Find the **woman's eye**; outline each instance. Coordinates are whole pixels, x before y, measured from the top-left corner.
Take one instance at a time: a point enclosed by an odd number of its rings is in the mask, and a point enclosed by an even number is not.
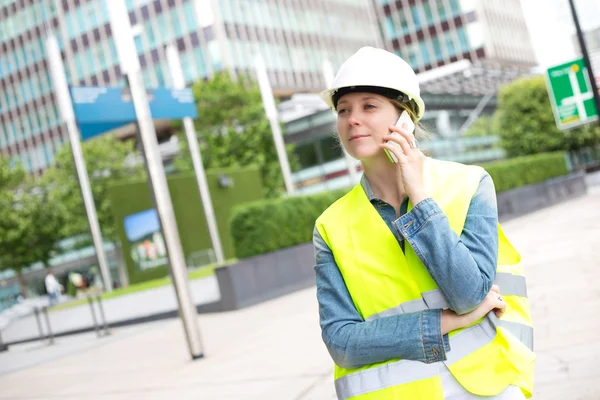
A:
[[[338,115],[347,112],[347,109],[343,108],[341,109],[340,109],[337,111]]]
[[[366,104],[364,108],[367,109],[371,109],[376,108],[375,105],[371,104]]]

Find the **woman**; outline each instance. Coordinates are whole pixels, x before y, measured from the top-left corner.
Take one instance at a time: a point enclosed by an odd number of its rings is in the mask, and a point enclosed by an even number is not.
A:
[[[491,178],[482,168],[434,160],[424,156],[407,124],[393,126],[405,110],[416,124],[423,115],[424,107],[415,73],[402,59],[381,49],[365,47],[349,58],[341,67],[330,89],[320,95],[337,112],[337,125],[340,141],[349,154],[362,162],[364,174],[360,184],[326,210],[317,220],[314,235],[317,289],[322,337],[335,363],[335,386],[339,399],[474,399],[483,397],[508,400],[531,397],[533,376],[532,330],[520,257],[504,236],[498,224],[495,191]],[[392,162],[384,150],[393,154],[398,162]]]

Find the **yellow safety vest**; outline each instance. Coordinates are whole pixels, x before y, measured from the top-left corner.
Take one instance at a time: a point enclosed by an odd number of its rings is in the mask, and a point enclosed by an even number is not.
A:
[[[403,252],[396,238],[370,202],[360,184],[329,207],[317,220],[317,229],[331,250],[358,312],[366,322],[382,317],[428,309],[449,308],[447,301],[412,248],[408,244]],[[506,314],[499,320],[492,312],[470,327],[450,332],[449,337],[451,349],[444,363],[453,376],[467,391],[480,396],[497,395],[510,385],[518,386],[529,399],[533,391],[533,333],[523,268],[520,263],[520,255],[509,242],[498,224],[499,238],[499,251],[496,281],[507,304]],[[356,369],[346,369],[335,365],[335,386],[339,399],[425,399],[430,400],[443,399],[439,362],[428,364],[417,361],[394,359]],[[481,168],[427,158],[424,167],[424,181],[428,192],[447,216],[451,228],[457,235],[461,234],[471,200],[476,192],[483,172]]]

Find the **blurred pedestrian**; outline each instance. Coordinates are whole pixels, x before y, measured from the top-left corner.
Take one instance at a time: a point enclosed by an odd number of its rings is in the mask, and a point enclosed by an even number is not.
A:
[[[45,285],[46,291],[48,295],[49,301],[49,305],[52,306],[58,302],[59,297],[62,290],[62,286],[55,277],[52,271],[48,270],[47,274],[45,278]]]
[[[316,279],[322,337],[335,363],[335,386],[339,399],[408,399],[413,400],[474,399],[486,396],[506,400],[530,398],[533,391],[533,334],[520,256],[504,235],[498,223],[495,191],[492,179],[483,168],[436,160],[425,156],[419,148],[418,141],[423,131],[418,124],[425,110],[416,74],[403,59],[382,49],[366,47],[359,50],[340,67],[331,87],[320,94],[323,99],[336,113],[339,141],[350,155],[361,161],[364,173],[360,183],[326,210],[317,220],[314,233]]]

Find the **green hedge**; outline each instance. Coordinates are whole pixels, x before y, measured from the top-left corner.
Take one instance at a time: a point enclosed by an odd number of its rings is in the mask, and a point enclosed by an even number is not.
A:
[[[302,196],[258,201],[236,206],[233,210],[231,221],[231,228],[236,256],[242,258],[265,253],[311,241],[314,224],[319,215],[332,203],[346,193],[348,189],[344,189],[310,196]],[[496,191],[499,192],[543,181],[547,179],[563,175],[568,172],[563,152],[557,152],[525,156],[481,165],[489,172],[495,183]]]
[[[276,250],[312,241],[312,234],[315,221],[326,208],[346,193],[348,189],[342,189],[315,195],[263,200],[236,206],[233,210],[231,221],[233,241],[237,258],[243,258]]]
[[[567,174],[568,170],[566,164],[564,152],[553,152],[551,153],[544,153],[527,156],[523,156],[481,165],[488,171],[494,182],[497,193],[531,184],[537,183],[548,179]]]

